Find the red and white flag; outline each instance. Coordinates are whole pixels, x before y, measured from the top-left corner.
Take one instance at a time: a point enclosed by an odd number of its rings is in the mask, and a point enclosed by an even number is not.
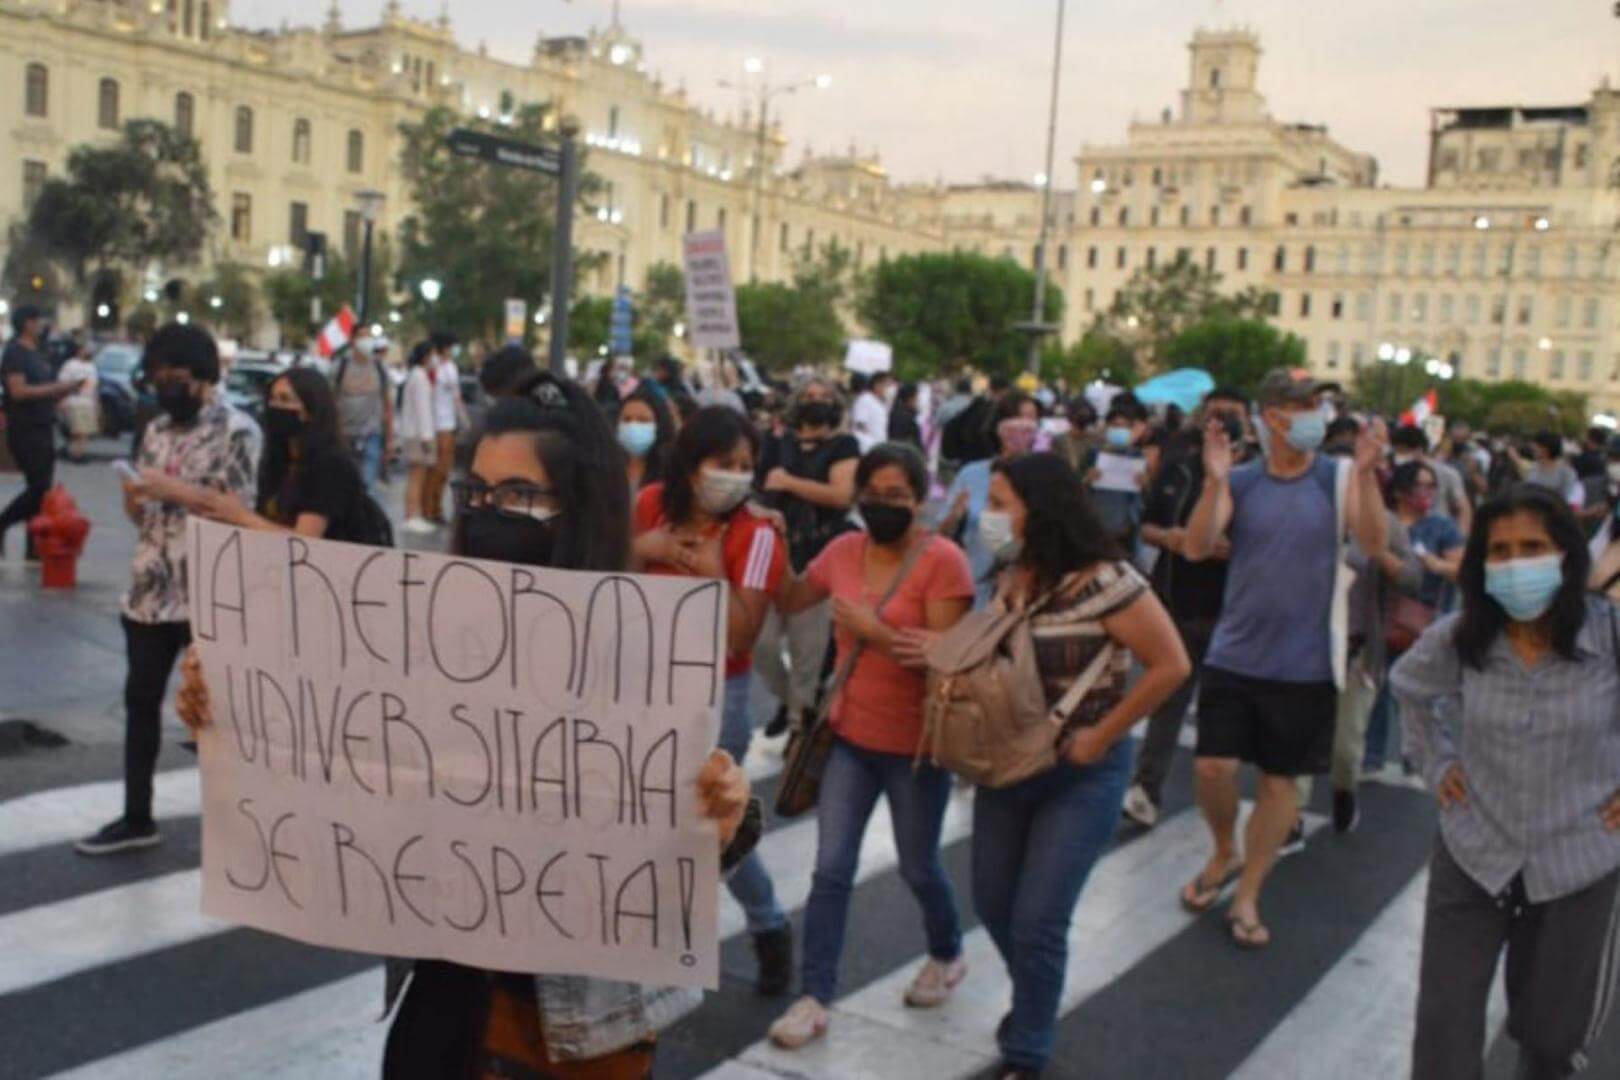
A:
[[[1420,398],[1400,417],[1400,421],[1403,426],[1421,426],[1426,419],[1437,411],[1438,405],[1437,393],[1432,388]]]
[[[350,342],[356,321],[355,315],[346,304],[340,309],[323,329],[317,338],[316,345],[319,355],[324,358],[329,358]]]

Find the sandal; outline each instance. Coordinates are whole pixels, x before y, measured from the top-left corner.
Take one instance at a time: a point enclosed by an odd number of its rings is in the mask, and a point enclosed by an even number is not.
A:
[[[1271,942],[1270,932],[1263,924],[1246,920],[1234,915],[1228,915],[1231,940],[1237,947],[1248,950],[1258,950],[1266,948]]]
[[[1226,888],[1241,876],[1244,862],[1237,860],[1229,865],[1217,883],[1212,885],[1205,881],[1202,872],[1185,886],[1180,895],[1181,906],[1191,914],[1203,914],[1213,908],[1219,901]]]

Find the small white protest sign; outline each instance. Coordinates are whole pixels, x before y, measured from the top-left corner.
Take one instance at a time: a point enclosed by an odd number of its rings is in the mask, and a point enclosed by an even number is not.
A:
[[[683,238],[683,257],[688,315],[688,339],[695,348],[731,349],[740,348],[740,335],[737,320],[735,297],[724,233],[721,229],[686,234]]]
[[[891,371],[893,362],[892,348],[887,342],[857,339],[848,343],[844,365],[847,370],[869,375]]]
[[[393,956],[446,959],[485,969],[598,976],[659,985],[717,986],[718,839],[714,825],[699,818],[695,782],[716,736],[724,681],[726,586],[715,580],[569,572],[244,530],[194,519],[189,526],[190,608],[215,722],[198,737],[203,787],[203,912],[320,945]]]

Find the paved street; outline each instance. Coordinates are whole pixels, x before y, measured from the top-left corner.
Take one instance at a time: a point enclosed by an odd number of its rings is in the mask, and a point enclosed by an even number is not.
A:
[[[169,739],[161,763],[157,804],[166,843],[148,852],[96,861],[74,855],[71,840],[116,815],[120,802],[122,646],[116,611],[133,533],[120,517],[115,476],[104,461],[60,471],[95,524],[77,592],[41,595],[15,536],[0,574],[0,718],[30,718],[69,738],[70,746],[0,760],[0,1080],[65,1075],[90,1078],[371,1077],[380,1059],[382,978],[375,958],[318,949],[209,920],[198,913],[199,804],[195,763]],[[1200,864],[1206,836],[1191,801],[1190,759],[1183,753],[1168,789],[1165,820],[1149,834],[1123,825],[1087,887],[1071,932],[1072,954],[1053,1076],[1111,1078],[1380,1078],[1406,1076],[1424,885],[1434,820],[1428,797],[1392,775],[1365,787],[1363,826],[1345,838],[1325,827],[1326,784],[1319,785],[1308,850],[1283,862],[1268,889],[1266,914],[1277,943],[1258,955],[1232,949],[1218,915],[1192,920],[1176,905],[1176,891]],[[948,1007],[927,1013],[904,1008],[900,995],[924,953],[920,920],[898,872],[886,815],[880,810],[865,845],[831,1034],[793,1056],[768,1048],[764,1030],[786,1002],[762,1002],[751,993],[752,958],[737,905],[722,898],[723,986],[698,1013],[663,1033],[658,1073],[665,1077],[951,1078],[976,1076],[993,1065],[993,1028],[1008,1004],[1008,981],[972,911],[969,886],[971,794],[959,790],[946,823],[945,860],[963,902],[971,974]],[[815,850],[814,821],[771,822],[762,849],[783,903],[801,915]],[[768,802],[780,764],[780,744],[757,744],[747,766]],[[1499,994],[1492,1007],[1491,1077],[1508,1076],[1512,1049],[1500,1032],[1504,1009]],[[1620,1028],[1610,1025],[1588,1075],[1620,1077]],[[0,501],[18,489],[15,477],[0,477]]]

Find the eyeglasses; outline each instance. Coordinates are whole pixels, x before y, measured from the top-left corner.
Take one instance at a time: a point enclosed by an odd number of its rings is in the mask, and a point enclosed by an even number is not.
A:
[[[555,489],[521,480],[506,480],[491,486],[475,476],[451,484],[457,512],[490,507],[500,514],[517,518],[547,518],[557,511]]]

